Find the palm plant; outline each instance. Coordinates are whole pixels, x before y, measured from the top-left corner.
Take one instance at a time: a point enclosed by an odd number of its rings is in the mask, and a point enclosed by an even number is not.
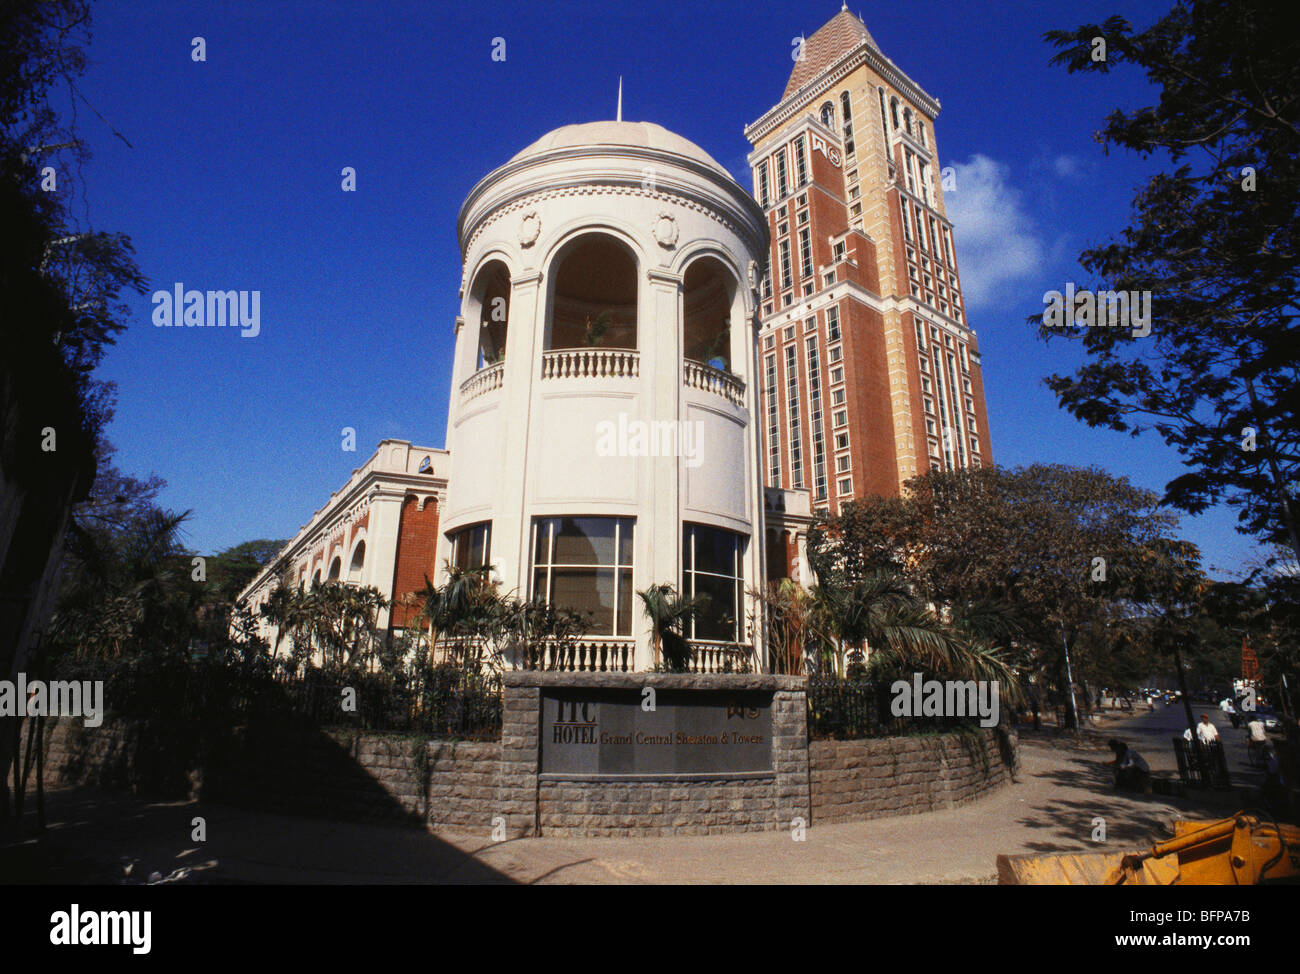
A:
[[[847,646],[865,645],[873,651],[868,661],[868,673],[894,673],[910,670],[934,672],[965,680],[996,680],[1014,700],[1021,694],[1018,678],[991,638],[965,633],[946,625],[899,575],[886,572],[877,572],[847,586],[821,586],[814,590],[830,629],[838,640],[842,657]]]
[[[814,594],[793,580],[786,578],[761,590],[751,590],[750,595],[758,606],[769,656],[776,671],[800,676],[809,668],[820,669],[825,651],[834,643],[835,638],[826,625],[826,618]]]
[[[672,672],[688,672],[691,654],[690,646],[684,635],[687,622],[708,604],[709,598],[706,594],[688,598],[678,593],[672,585],[666,583],[652,586],[637,593],[643,604],[645,614],[649,618],[654,636],[655,658],[656,666],[662,658]]]
[[[599,313],[594,320],[588,315],[585,322],[584,344],[588,347],[595,347],[601,344],[612,321],[612,311],[606,310]]]

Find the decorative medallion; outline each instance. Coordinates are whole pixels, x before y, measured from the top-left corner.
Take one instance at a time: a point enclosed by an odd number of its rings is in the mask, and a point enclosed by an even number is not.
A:
[[[677,224],[672,215],[661,213],[655,223],[653,229],[654,238],[663,248],[670,248],[674,246],[677,240],[678,234]]]
[[[526,248],[534,244],[539,237],[541,225],[539,217],[536,212],[530,212],[521,219],[518,232],[519,243]]]

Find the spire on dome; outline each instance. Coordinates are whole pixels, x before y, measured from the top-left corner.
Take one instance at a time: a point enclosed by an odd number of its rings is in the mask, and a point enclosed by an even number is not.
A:
[[[782,98],[787,98],[829,67],[841,57],[865,43],[876,51],[880,50],[861,19],[848,11],[844,1],[841,11],[804,42],[801,60],[796,61]]]

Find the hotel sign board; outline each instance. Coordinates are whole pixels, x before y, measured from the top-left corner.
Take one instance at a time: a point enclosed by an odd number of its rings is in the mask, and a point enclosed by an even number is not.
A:
[[[657,689],[652,700],[639,689],[579,688],[543,688],[541,700],[540,774],[595,776],[636,776],[773,773],[771,691],[748,691]]]

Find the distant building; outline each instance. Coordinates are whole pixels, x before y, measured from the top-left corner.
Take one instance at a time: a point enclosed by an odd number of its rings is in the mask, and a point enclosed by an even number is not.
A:
[[[761,282],[760,376],[762,385],[763,481],[770,486],[810,490],[813,509],[837,514],[843,502],[864,496],[898,494],[904,481],[933,469],[950,470],[992,464],[979,349],[966,313],[951,224],[947,220],[934,125],[940,104],[884,55],[860,19],[844,9],[804,42],[780,102],[745,130],[751,144],[755,195],[764,211],[771,238],[768,273]]]
[[[446,495],[450,457],[445,450],[414,446],[405,440],[382,440],[375,454],[305,523],[279,554],[242,590],[238,601],[257,614],[273,590],[282,582],[291,588],[309,589],[326,580],[376,588],[390,601],[396,594],[400,603],[381,613],[378,623],[384,629],[403,630],[414,615],[414,609],[400,602],[402,595],[421,589],[426,575],[432,576],[439,526],[439,512]],[[261,635],[275,645],[276,629],[262,620]]]

